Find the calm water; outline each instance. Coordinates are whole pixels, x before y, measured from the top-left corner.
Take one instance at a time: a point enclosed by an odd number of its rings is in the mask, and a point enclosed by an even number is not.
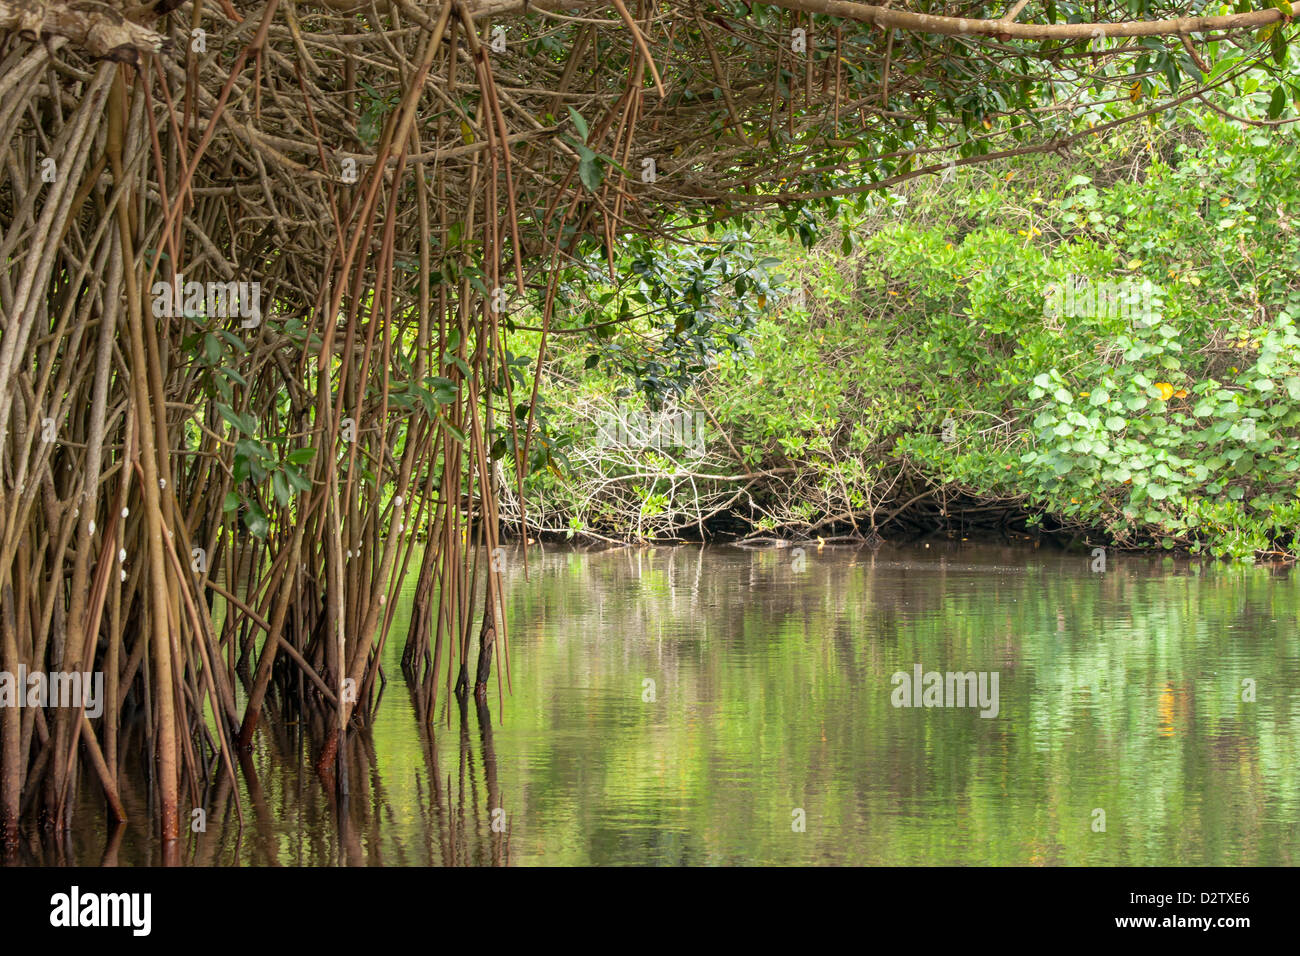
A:
[[[207,833],[190,836],[189,862],[377,865],[464,863],[531,864],[1293,864],[1300,849],[1300,578],[1288,572],[1112,554],[1105,573],[1090,572],[1090,557],[1018,547],[941,542],[926,548],[768,550],[685,547],[584,554],[532,547],[528,581],[516,551],[507,574],[513,691],[498,722],[494,677],[491,725],[441,701],[433,727],[421,728],[398,666],[410,606],[399,612],[385,653],[387,685],[373,730],[352,755],[352,795],[340,827],[334,803],[311,768],[309,746],[263,732],[242,790],[243,828],[229,793],[211,794]],[[45,861],[144,863],[157,860],[139,787],[125,794],[134,822],[110,837],[91,802],[84,804],[68,846],[41,850]],[[998,673],[999,713],[986,719],[971,707],[895,708],[891,674],[924,670]],[[1244,681],[1254,681],[1256,701],[1243,701]]]

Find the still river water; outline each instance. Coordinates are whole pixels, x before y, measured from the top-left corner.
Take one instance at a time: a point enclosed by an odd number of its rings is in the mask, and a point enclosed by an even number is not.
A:
[[[1300,574],[1113,554],[1104,573],[1090,571],[1091,557],[1020,546],[938,542],[928,547],[753,551],[728,546],[614,550],[596,554],[531,547],[528,581],[516,551],[506,572],[513,688],[499,721],[493,675],[491,722],[440,702],[432,727],[421,727],[399,669],[410,598],[399,611],[385,652],[387,684],[372,732],[363,736],[351,765],[352,794],[341,827],[332,797],[312,770],[309,748],[263,732],[242,787],[242,829],[232,799],[214,798],[204,834],[191,834],[184,858],[198,864],[372,865],[483,864],[1295,864],[1300,844]],[[133,822],[112,835],[84,803],[67,846],[45,849],[45,862],[158,862],[139,786],[125,795]],[[998,715],[987,719],[970,707],[895,708],[893,673],[925,670],[997,673]]]

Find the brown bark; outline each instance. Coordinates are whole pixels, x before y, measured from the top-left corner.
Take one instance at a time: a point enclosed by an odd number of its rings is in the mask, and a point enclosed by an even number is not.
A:
[[[16,841],[21,798],[20,773],[21,751],[20,747],[21,711],[18,707],[0,707],[0,847],[11,845]],[[12,588],[6,585],[4,589],[2,615],[0,619],[0,670],[17,675],[19,660],[14,619],[14,597]],[[22,693],[22,688],[15,688],[16,692]]]
[[[491,672],[492,656],[496,639],[495,602],[494,574],[489,571],[480,637],[479,653],[476,670],[475,697],[481,701],[486,699],[487,682]]]
[[[0,33],[16,33],[27,39],[65,37],[77,48],[93,58],[136,64],[144,56],[163,50],[166,40],[162,35],[127,19],[119,10],[107,4],[87,0],[65,3],[54,0],[0,0]]]

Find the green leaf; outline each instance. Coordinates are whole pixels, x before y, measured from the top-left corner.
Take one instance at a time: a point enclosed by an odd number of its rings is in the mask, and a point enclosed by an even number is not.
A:
[[[1286,104],[1286,95],[1283,87],[1280,84],[1274,91],[1270,100],[1267,114],[1269,119],[1276,119],[1280,116],[1284,109]]]
[[[224,403],[215,403],[216,408],[223,419],[234,429],[245,434],[251,434],[255,432],[257,423],[255,418],[250,415],[242,415],[236,412]]]
[[[291,466],[284,467],[284,473],[289,483],[295,488],[300,491],[311,491],[311,481],[297,469]]]
[[[568,109],[570,117],[584,143],[589,137],[589,129],[586,121],[571,105]]]
[[[259,505],[255,502],[250,502],[244,517],[245,526],[253,536],[259,539],[265,539],[269,528],[269,520]]]
[[[459,391],[457,385],[450,379],[435,376],[426,379],[426,383],[431,387],[433,399],[440,404],[451,404],[455,402]],[[470,374],[466,369],[466,375]]]
[[[282,507],[288,505],[292,498],[292,494],[288,480],[283,471],[278,469],[272,473],[272,487],[276,500]]]
[[[459,429],[450,423],[445,417],[439,416],[440,421],[452,436],[461,444],[468,444],[467,436]]]
[[[599,188],[603,179],[603,173],[600,163],[594,154],[582,157],[579,164],[579,176],[584,186],[591,192],[595,193]]]
[[[238,383],[242,386],[247,387],[249,382],[239,373],[232,368],[222,367],[218,371],[223,375]]]

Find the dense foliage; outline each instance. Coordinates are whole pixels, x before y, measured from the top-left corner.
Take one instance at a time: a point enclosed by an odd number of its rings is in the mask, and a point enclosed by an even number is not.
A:
[[[763,283],[756,300],[766,306],[741,349],[727,350],[682,405],[711,410],[708,457],[695,462],[656,441],[612,464],[609,455],[581,458],[603,481],[579,467],[564,484],[549,478],[537,490],[576,527],[602,526],[617,533],[676,532],[700,516],[681,480],[694,473],[697,496],[744,486],[754,526],[797,533],[826,527],[828,517],[871,523],[911,488],[1019,505],[1032,523],[1042,518],[1124,546],[1184,547],[1240,557],[1300,549],[1297,425],[1300,420],[1300,278],[1293,222],[1300,194],[1292,175],[1297,144],[1291,127],[1240,123],[1208,109],[1088,150],[1069,161],[1021,158],[926,187],[821,222],[826,237],[811,250],[763,236],[776,258],[749,256],[734,298],[749,301],[745,284]],[[579,371],[560,362],[571,412],[589,418],[601,395],[618,402],[619,369]],[[1264,120],[1272,96],[1248,81],[1233,107]],[[631,484],[635,493],[619,499],[610,487]],[[627,338],[644,342],[646,329],[628,329]],[[705,471],[733,479],[709,484]]]

